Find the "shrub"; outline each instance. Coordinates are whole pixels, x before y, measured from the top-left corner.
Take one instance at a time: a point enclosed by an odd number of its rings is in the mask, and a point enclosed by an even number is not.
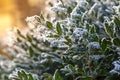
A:
[[[12,46],[8,45],[7,49],[6,49],[8,53],[10,53],[12,57],[12,60],[4,59],[2,61],[7,61],[2,64],[1,65],[0,69],[1,79],[6,80],[114,80],[119,80],[120,68],[119,56],[120,50],[120,28],[119,1],[113,0],[68,0],[70,1],[63,0],[59,0],[58,2],[52,9],[55,13],[55,17],[49,18],[50,19],[45,18],[41,15],[39,16],[35,16],[37,15],[27,18],[26,20],[29,26],[29,30],[27,34],[23,34],[18,30],[17,29],[17,34],[13,42]],[[5,64],[9,61],[9,63],[12,63],[10,64]]]

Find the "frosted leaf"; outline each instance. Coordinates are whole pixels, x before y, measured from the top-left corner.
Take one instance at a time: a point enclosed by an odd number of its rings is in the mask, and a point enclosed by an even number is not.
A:
[[[80,18],[81,17],[83,12],[81,10],[80,12],[80,7],[78,6],[76,6],[71,13],[71,18],[76,19],[76,18]]]
[[[78,39],[83,37],[83,35],[81,33],[82,29],[80,28],[76,28],[73,33],[72,35],[72,39]]]
[[[34,30],[33,28],[32,36],[38,40],[40,41],[38,42],[43,42],[41,41],[45,42],[47,39],[46,35],[47,37],[49,35],[51,31],[47,31],[49,30],[44,26],[39,26],[41,25],[37,26]]]
[[[54,7],[51,9],[55,12],[58,12],[67,13],[67,9],[66,8],[58,7]]]
[[[60,2],[58,2],[55,6],[51,8],[52,11],[57,12],[61,12],[66,14],[67,13],[67,9],[65,8],[64,7],[62,3]]]
[[[79,19],[85,15],[87,13],[85,12],[88,6],[87,7],[88,3],[84,0],[80,1],[82,0],[78,0],[77,4],[71,13],[71,18],[74,19]]]
[[[100,26],[98,27],[100,28],[104,28],[104,26],[102,22],[98,21],[96,21],[96,25]]]
[[[58,41],[54,40],[56,41],[52,41],[50,45],[50,47],[58,47]]]
[[[116,73],[120,75],[120,61],[115,61],[113,62],[114,68],[114,69],[109,72],[111,73]]]
[[[0,62],[0,66],[4,71],[8,72],[14,69],[15,65],[16,64],[12,61],[8,60],[3,60]]]
[[[88,3],[87,4],[86,0],[77,0],[78,7],[79,6],[81,6],[82,7],[87,5]]]
[[[83,35],[87,35],[88,34],[88,30],[87,29],[83,29],[82,33]]]
[[[73,19],[68,18],[65,20],[67,20],[65,24],[68,26],[76,26],[75,20]]]
[[[104,55],[91,55],[90,57],[93,59],[98,60],[106,56]]]
[[[21,70],[16,68],[15,71],[14,71],[9,75],[9,79],[13,79],[13,78],[17,77],[18,71]]]
[[[91,14],[93,10],[94,10],[97,5],[98,7],[98,3],[95,3],[91,8],[88,13],[89,14]]]
[[[29,27],[29,28],[33,29],[34,28],[39,24],[39,20],[40,20],[39,16],[35,15],[35,16],[28,17],[25,19]]]
[[[39,80],[39,76],[36,74],[32,74],[32,75],[35,80]]]
[[[76,4],[77,0],[63,0],[64,5],[66,6],[70,6],[75,5],[75,2]]]
[[[25,63],[29,63],[30,62],[29,57],[24,54],[18,53],[20,54],[17,54],[15,59],[12,61],[19,63],[17,62],[21,63],[24,62]]]
[[[16,38],[16,36],[17,28],[15,27],[13,28],[11,28],[7,30],[7,33],[8,35],[5,40],[4,44],[9,46],[12,47],[15,42]],[[6,42],[7,42],[7,43],[6,44]]]
[[[92,50],[96,50],[101,48],[99,42],[90,42],[90,44],[89,42],[87,46],[88,48],[88,49]]]
[[[88,34],[88,33],[87,29],[77,28],[76,28],[73,33],[72,35],[72,39],[73,41],[78,40],[80,40]]]
[[[64,40],[60,39],[62,40],[51,40],[50,45],[50,47],[56,47],[63,48],[67,48],[68,47],[64,42],[66,41]]]
[[[120,47],[117,47],[116,50],[120,56]]]
[[[63,43],[59,44],[59,48],[68,48],[69,46],[62,42]]]
[[[113,6],[114,10],[115,10],[116,14],[120,15],[120,5],[117,6]],[[120,2],[118,3],[120,4]]]
[[[105,11],[109,13],[113,14],[114,12],[113,8],[109,7],[105,10]]]
[[[112,5],[112,6],[116,4],[114,3],[115,1],[120,2],[117,0],[102,0],[101,1],[105,3],[103,4]]]

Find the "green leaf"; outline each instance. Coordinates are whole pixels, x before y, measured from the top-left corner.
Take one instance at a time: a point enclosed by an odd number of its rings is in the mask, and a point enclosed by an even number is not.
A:
[[[42,14],[40,14],[40,19],[45,20]]]
[[[47,21],[46,20],[46,25],[49,29],[53,29],[53,26],[51,22]]]
[[[62,35],[62,29],[58,21],[56,27],[56,28],[58,35]]]
[[[17,34],[24,39],[25,39],[25,38],[17,28]]]
[[[113,41],[114,45],[119,46],[120,46],[120,39],[118,38],[114,38]]]
[[[72,11],[72,8],[70,7],[67,8],[67,12],[69,15]]]
[[[107,23],[105,23],[105,30],[109,37],[112,38],[114,35],[114,30],[112,26],[111,26]]]
[[[19,76],[20,80],[22,80],[22,75],[20,71],[16,72],[18,73],[18,78]]]
[[[52,80],[53,75],[52,77],[52,75],[48,73],[44,73],[45,79],[43,80]]]
[[[71,38],[70,40],[69,36],[65,36],[65,39],[70,43],[72,43]]]
[[[33,76],[31,74],[27,74],[29,75],[29,80],[34,80]]]
[[[9,80],[8,76],[5,75],[4,78],[4,80]]]
[[[94,34],[95,32],[95,27],[93,26],[91,27],[89,32],[91,33],[89,34]]]
[[[104,37],[101,42],[101,43],[102,50],[106,51],[105,50],[107,46],[107,41]]]
[[[70,68],[71,73],[74,73],[75,71],[74,67],[70,64],[68,66],[69,70]]]
[[[21,34],[20,30],[17,29],[17,33],[20,34]]]
[[[53,35],[54,38],[59,38],[61,36],[57,35]]]
[[[32,39],[28,33],[26,36],[28,41],[31,42],[32,42]]]
[[[33,57],[34,53],[33,49],[32,48],[31,46],[29,49],[29,53],[30,57]]]
[[[95,36],[94,40],[95,42],[99,42],[99,37],[97,36],[99,35]]]
[[[55,72],[52,80],[63,80],[61,76],[59,74],[57,69]]]
[[[115,24],[120,28],[120,21],[116,16],[114,19]]]
[[[18,37],[17,36],[17,41],[20,42],[22,42],[22,40]]]
[[[90,26],[87,22],[86,26],[85,26],[88,31],[89,31],[90,27]]]
[[[46,37],[55,38],[59,38],[61,36],[57,34],[54,34],[50,33],[50,35]]]
[[[95,33],[96,34],[92,34],[91,33],[90,38],[92,42],[99,42],[99,36]]]
[[[107,46],[112,46],[112,44],[111,40],[108,40],[104,38],[101,40],[101,46],[104,51],[107,49]]]
[[[72,40],[68,37],[70,36],[65,36],[65,39],[68,41],[64,43],[68,45],[71,46],[72,42]]]
[[[28,80],[28,78],[26,73],[23,69],[21,72],[23,77],[24,77],[24,80]]]
[[[78,68],[77,71],[77,73],[81,74],[85,73],[81,70],[83,69]]]
[[[105,53],[107,56],[110,52],[110,49],[108,48],[106,48]]]

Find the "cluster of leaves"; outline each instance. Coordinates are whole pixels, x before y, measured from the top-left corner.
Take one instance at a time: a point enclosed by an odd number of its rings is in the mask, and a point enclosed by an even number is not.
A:
[[[14,63],[14,65],[10,64],[7,64],[9,70],[6,71],[6,65],[1,64],[0,71],[1,79],[6,80],[117,80],[120,78],[119,73],[120,75],[120,64],[119,60],[120,46],[120,16],[118,13],[117,9],[120,9],[119,5],[119,0],[67,0],[59,0],[58,2],[52,9],[55,13],[55,17],[50,19],[45,19],[42,15],[38,16],[35,16],[27,18],[27,22],[30,28],[27,34],[22,34],[18,29],[17,31],[17,35],[14,40],[12,45],[9,45],[7,49],[7,52],[9,52],[13,59],[8,61]]]

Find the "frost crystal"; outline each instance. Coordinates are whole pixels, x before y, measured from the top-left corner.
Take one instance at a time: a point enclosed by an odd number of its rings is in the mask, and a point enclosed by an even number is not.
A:
[[[91,42],[86,46],[91,50],[92,48],[92,50],[96,49],[100,49],[100,44],[97,42]]]
[[[16,75],[17,77],[17,72],[20,70],[16,69],[14,70],[16,71],[11,72],[13,73],[9,75],[10,80],[11,79],[15,77]]]
[[[71,6],[75,4],[78,0],[63,0],[64,5],[67,6]]]
[[[76,28],[73,33],[72,35],[72,39],[73,41],[78,40],[80,40],[88,34],[88,33],[87,29],[77,28]]]
[[[92,59],[99,60],[101,58],[106,57],[103,55],[92,55],[90,56]]]
[[[64,42],[64,40],[51,40],[50,45],[50,47],[56,47],[63,48],[67,48],[68,47]]]
[[[59,3],[51,9],[55,12],[61,12],[66,13],[67,11],[67,9],[63,7],[61,3]]]
[[[113,6],[113,8],[114,8],[116,13],[120,16],[120,5],[117,6]],[[120,4],[120,2],[118,3]]]
[[[114,69],[109,72],[111,73],[116,73],[120,75],[120,61],[115,61],[113,62],[114,66]]]

